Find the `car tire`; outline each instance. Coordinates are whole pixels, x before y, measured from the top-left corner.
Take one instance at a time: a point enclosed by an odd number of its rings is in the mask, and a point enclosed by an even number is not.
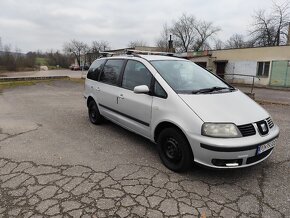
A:
[[[192,150],[185,135],[179,130],[176,128],[167,128],[163,130],[162,130],[158,137],[157,144],[159,154],[160,158],[165,166],[171,170],[176,172],[180,172],[188,170],[189,168],[193,166],[194,159],[193,156]]]
[[[103,120],[103,116],[100,114],[97,104],[96,105],[95,101],[91,101],[88,106],[88,111],[90,122],[96,125],[101,124]]]

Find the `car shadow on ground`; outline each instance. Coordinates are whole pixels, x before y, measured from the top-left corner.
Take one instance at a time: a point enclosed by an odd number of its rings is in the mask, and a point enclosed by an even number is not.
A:
[[[175,172],[168,169],[163,165],[159,157],[156,144],[149,140],[114,123],[108,120],[104,120],[103,124],[104,128],[108,128],[107,132],[108,131],[115,132],[126,136],[130,141],[134,142],[140,146],[154,157],[154,161],[158,162],[157,165],[158,170],[165,172],[163,173],[175,174],[184,177],[184,179],[196,179],[205,180],[210,183],[222,183],[226,181],[229,183],[239,180],[251,178],[254,178],[261,173],[266,164],[265,163],[261,163],[254,166],[250,166],[245,168],[234,169],[228,168],[230,169],[216,169],[208,167],[195,163],[193,165],[188,171],[184,172]],[[156,163],[151,163],[153,164],[148,166],[156,168]]]

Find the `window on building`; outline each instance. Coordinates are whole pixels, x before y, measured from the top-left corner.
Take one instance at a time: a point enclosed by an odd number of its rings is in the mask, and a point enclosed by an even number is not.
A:
[[[123,77],[122,86],[123,87],[127,89],[131,90],[135,89],[133,88],[140,85],[147,85],[150,89],[150,85],[152,76],[149,70],[141,63],[137,61],[129,60],[127,63],[126,68],[125,68]]]
[[[268,77],[269,75],[270,66],[270,62],[258,62],[257,65],[257,76]]]
[[[120,60],[116,59],[117,60],[108,60],[105,65],[104,68],[102,75],[101,73],[100,81],[108,84],[117,85],[118,83],[119,76],[124,62],[124,60]]]

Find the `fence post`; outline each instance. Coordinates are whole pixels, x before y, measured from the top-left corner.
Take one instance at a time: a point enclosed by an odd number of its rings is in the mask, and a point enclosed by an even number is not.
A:
[[[254,79],[256,78],[252,77],[252,82],[251,91],[251,95],[253,93],[254,83]]]

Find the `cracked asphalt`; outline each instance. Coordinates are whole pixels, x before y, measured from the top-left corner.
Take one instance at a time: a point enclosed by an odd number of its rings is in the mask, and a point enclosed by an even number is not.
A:
[[[165,168],[160,161],[154,144],[141,137],[108,122],[100,126],[95,126],[89,123],[86,106],[82,96],[83,84],[67,81],[56,81],[49,83],[40,83],[34,86],[20,87],[4,90],[0,95],[0,217],[187,217],[290,217],[290,142],[289,138],[290,126],[290,107],[279,105],[264,105],[281,129],[281,134],[272,156],[262,163],[250,168],[235,170],[212,170],[196,166],[191,171],[181,174],[174,173]]]

